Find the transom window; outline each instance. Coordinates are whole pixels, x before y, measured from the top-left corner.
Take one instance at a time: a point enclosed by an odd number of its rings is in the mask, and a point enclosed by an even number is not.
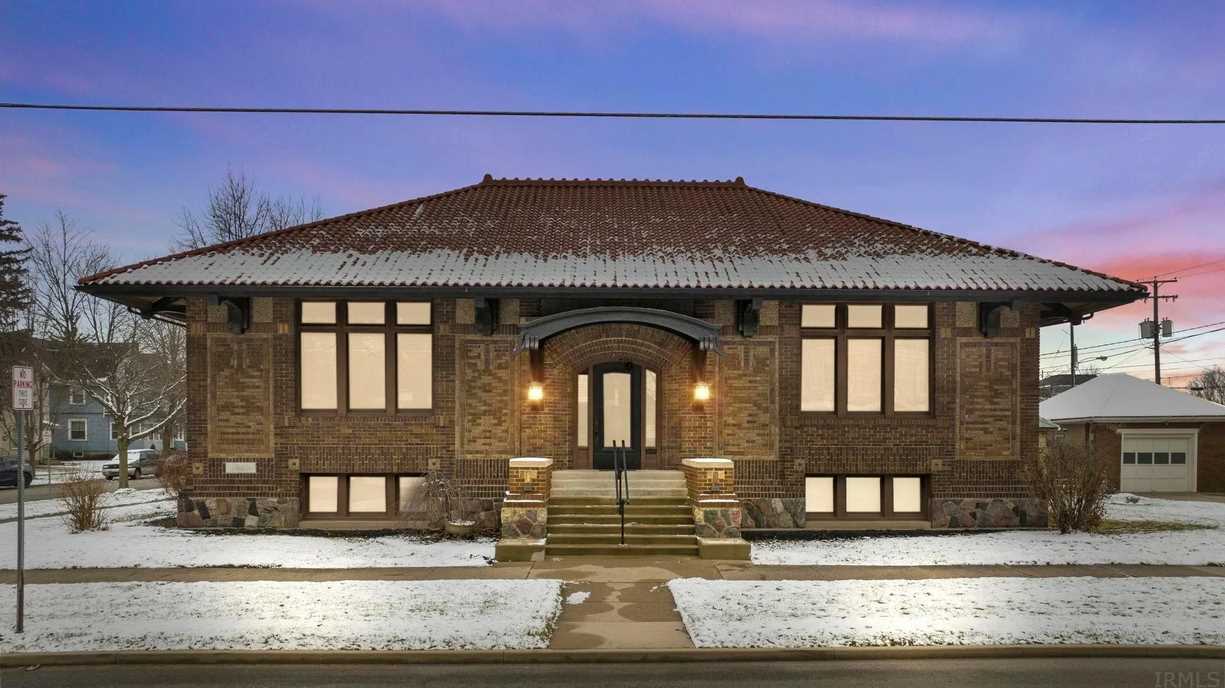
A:
[[[929,305],[847,304],[804,304],[801,313],[801,411],[835,413],[924,413],[930,410],[931,315]]]
[[[299,310],[300,408],[307,411],[372,412],[393,413],[397,411],[427,410],[432,408],[432,333],[431,304],[426,302],[340,301],[303,301]]]

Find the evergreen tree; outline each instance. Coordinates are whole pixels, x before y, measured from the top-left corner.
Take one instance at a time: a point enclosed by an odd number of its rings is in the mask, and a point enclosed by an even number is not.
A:
[[[32,295],[28,282],[28,273],[26,264],[30,251],[18,222],[4,218],[4,204],[6,196],[0,193],[0,331],[12,332],[18,329],[22,316],[30,304]]]

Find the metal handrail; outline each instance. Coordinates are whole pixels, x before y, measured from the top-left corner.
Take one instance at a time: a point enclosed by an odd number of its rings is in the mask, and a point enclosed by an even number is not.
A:
[[[623,440],[618,448],[614,444],[614,475],[615,491],[620,522],[620,544],[625,546],[625,505],[629,500],[628,464],[626,452],[626,444]]]

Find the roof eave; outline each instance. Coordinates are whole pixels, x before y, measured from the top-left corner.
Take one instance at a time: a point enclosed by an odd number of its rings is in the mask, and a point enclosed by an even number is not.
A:
[[[1179,416],[1133,416],[1057,418],[1048,418],[1048,420],[1061,424],[1098,423],[1180,423],[1203,422],[1225,422],[1225,415],[1210,416],[1183,415]]]

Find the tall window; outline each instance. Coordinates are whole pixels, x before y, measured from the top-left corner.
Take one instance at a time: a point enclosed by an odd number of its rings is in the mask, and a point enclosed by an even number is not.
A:
[[[576,447],[588,447],[588,441],[589,389],[588,391],[589,378],[588,374],[577,374],[576,387],[577,391],[577,428]]]
[[[432,324],[430,302],[334,301],[308,301],[300,303],[300,406],[304,410],[325,410],[390,413],[399,410],[424,410],[432,408]]]
[[[644,422],[644,447],[651,449],[656,448],[656,439],[657,431],[656,427],[657,409],[657,373],[652,370],[644,370],[644,382],[645,390],[643,402]]]
[[[802,306],[801,382],[800,411],[850,413],[921,413],[930,411],[930,382],[931,338],[930,307],[925,305],[843,304],[807,304]]]
[[[68,423],[69,439],[73,441],[85,441],[88,439],[87,428],[87,423],[86,419],[69,419]]]

